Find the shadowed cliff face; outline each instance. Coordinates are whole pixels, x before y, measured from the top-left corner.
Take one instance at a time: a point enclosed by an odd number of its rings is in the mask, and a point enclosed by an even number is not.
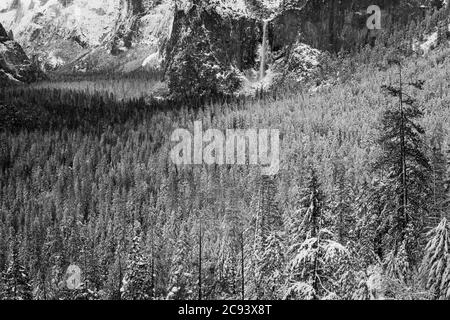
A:
[[[37,69],[34,65],[28,58],[20,45],[16,42],[10,39],[2,25],[0,23],[0,83],[3,87],[4,85],[24,82],[28,83],[36,80],[39,75]]]
[[[283,11],[271,23],[273,47],[281,47],[291,44],[299,40],[321,50],[339,51],[341,48],[350,49],[356,46],[370,43],[372,38],[376,37],[377,31],[367,29],[366,23],[371,14],[367,14],[367,8],[371,5],[378,5],[382,11],[382,28],[388,28],[398,23],[403,23],[408,16],[424,14],[419,6],[415,6],[413,1],[409,4],[399,0],[302,0],[291,0]]]
[[[7,32],[6,31],[0,23],[0,41],[6,41],[8,38]]]

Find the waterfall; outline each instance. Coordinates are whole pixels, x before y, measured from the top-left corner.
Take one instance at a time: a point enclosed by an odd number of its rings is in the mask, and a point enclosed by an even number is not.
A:
[[[265,74],[266,56],[266,52],[267,34],[268,24],[268,20],[264,20],[263,23],[263,39],[261,47],[260,58],[260,80],[264,78]]]

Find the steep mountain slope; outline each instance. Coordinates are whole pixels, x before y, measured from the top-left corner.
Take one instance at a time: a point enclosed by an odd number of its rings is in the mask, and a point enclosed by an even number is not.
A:
[[[141,64],[145,57],[158,49],[158,41],[164,37],[162,30],[168,30],[170,18],[165,16],[170,11],[166,2],[156,3],[149,1],[117,0],[63,0],[49,0],[45,1],[29,0],[6,0],[0,8],[0,19],[7,29],[12,29],[17,40],[21,43],[28,54],[37,56],[46,70],[59,68],[71,63],[76,70],[88,69],[95,67],[102,69],[111,64],[110,57],[119,55],[123,52],[133,48],[138,54]],[[131,55],[127,56],[120,56],[123,65],[137,59]],[[125,70],[128,66],[122,66]]]
[[[0,25],[0,85],[3,86],[6,84],[26,82],[32,82],[40,75],[37,69],[27,56],[19,44],[11,39],[1,24]]]

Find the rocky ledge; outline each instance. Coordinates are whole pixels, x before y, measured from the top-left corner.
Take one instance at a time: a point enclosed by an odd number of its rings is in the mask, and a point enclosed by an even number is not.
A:
[[[33,82],[40,77],[40,73],[38,69],[27,56],[21,46],[10,37],[2,25],[0,23],[0,84],[2,87],[8,85]]]

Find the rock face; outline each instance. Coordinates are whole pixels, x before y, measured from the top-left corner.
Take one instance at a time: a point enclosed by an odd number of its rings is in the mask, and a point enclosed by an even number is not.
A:
[[[12,29],[16,40],[21,44],[29,56],[39,61],[42,69],[47,70],[66,69],[67,72],[111,69],[126,72],[142,68],[143,63],[150,66],[160,63],[159,50],[170,33],[171,26],[173,22],[173,2],[168,0],[33,0],[1,0],[0,5],[0,22],[8,29]]]
[[[220,63],[227,65],[234,65],[238,70],[243,70],[254,67],[258,46],[261,41],[262,33],[260,21],[254,17],[237,15],[230,17],[223,16],[212,6],[207,6],[193,5],[188,11],[178,10],[175,15],[174,23],[170,39],[166,47],[167,56],[174,56],[176,52],[177,47],[189,33],[197,32],[202,33],[209,38],[210,45]],[[194,25],[198,25],[198,29],[194,30],[196,26]]]
[[[4,41],[8,40],[9,36],[8,38],[8,35],[6,31],[0,23],[0,41]]]
[[[34,64],[30,61],[20,45],[11,39],[1,24],[0,25],[0,83],[2,86],[16,83],[26,83],[34,81],[40,75]]]
[[[381,28],[388,28],[394,24],[404,22],[408,16],[424,14],[420,7],[402,0],[380,0],[376,1],[370,0],[287,0],[283,11],[273,19],[271,26],[272,32],[272,42],[274,47],[279,47],[289,45],[300,38],[301,41],[321,50],[339,51],[341,48],[350,49],[358,45],[369,43],[377,34],[378,30],[368,30],[367,21],[371,14],[366,13],[369,6],[376,4],[381,8]]]

